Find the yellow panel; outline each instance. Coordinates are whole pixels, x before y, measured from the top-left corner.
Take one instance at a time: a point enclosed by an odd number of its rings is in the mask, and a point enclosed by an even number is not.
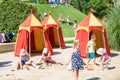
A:
[[[52,16],[50,14],[49,19],[47,23],[48,24],[54,24],[58,25]]]
[[[99,30],[93,30],[92,33],[96,35],[96,42],[95,40],[96,44],[97,49],[101,47],[104,48],[104,42],[102,32]]]
[[[37,18],[33,15],[32,16],[31,21],[31,25],[29,26],[42,26],[42,25]]]
[[[101,22],[92,14],[90,14],[90,21],[89,26],[103,26]]]
[[[24,26],[19,26],[19,30],[23,30],[22,29],[26,30],[30,32],[30,26],[22,27]]]
[[[88,32],[89,28],[88,26],[80,26],[77,28],[77,32],[79,30],[84,30]]]
[[[54,35],[55,43],[58,47],[59,43],[58,34],[57,29],[54,28]]]
[[[35,42],[36,51],[42,51],[45,46],[44,37],[43,36],[43,32],[39,30],[35,30],[34,32]]]

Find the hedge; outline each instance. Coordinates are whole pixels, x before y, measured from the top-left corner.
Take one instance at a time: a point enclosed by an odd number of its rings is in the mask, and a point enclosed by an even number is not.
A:
[[[10,32],[15,32],[15,34],[18,30],[18,26],[25,20],[28,15],[30,15],[31,8],[32,9],[34,9],[35,10],[36,14],[37,17],[40,18],[40,14],[36,12],[37,11],[35,7],[29,4],[29,5],[25,3],[20,2],[20,3],[16,1],[12,1],[8,0],[9,1],[5,1],[1,3],[0,4],[0,31],[7,33]]]

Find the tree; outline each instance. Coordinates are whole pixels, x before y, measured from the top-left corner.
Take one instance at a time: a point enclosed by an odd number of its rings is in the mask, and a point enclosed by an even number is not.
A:
[[[113,8],[109,11],[109,15],[107,17],[106,25],[107,27],[106,28],[108,36],[109,44],[111,48],[116,50],[120,50],[120,19],[119,21],[120,17],[119,15],[120,13],[120,4],[117,3],[120,3],[119,1],[115,0],[114,1],[114,8]]]
[[[97,17],[100,18],[101,18],[105,15],[107,15],[107,13],[112,6],[113,4],[111,0],[70,0],[70,4],[75,7],[75,8],[79,10],[85,14],[86,14],[86,15],[90,13],[90,8],[92,8],[97,12],[93,14]]]
[[[4,32],[8,32],[6,33],[11,32],[17,32],[18,31],[18,27],[25,19],[30,13],[31,9],[34,9],[36,13],[36,8],[31,5],[28,5],[24,3],[20,3],[16,1],[14,1],[8,0],[7,2],[7,0],[3,2],[0,4],[0,30]],[[39,18],[40,18],[40,14],[38,13],[35,15]]]

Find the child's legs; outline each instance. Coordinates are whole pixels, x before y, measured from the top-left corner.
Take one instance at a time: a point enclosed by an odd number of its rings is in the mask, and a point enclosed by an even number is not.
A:
[[[17,69],[19,70],[21,67],[21,65],[19,61],[17,64]]]
[[[107,63],[111,61],[111,59],[109,59],[104,62]]]
[[[34,67],[36,67],[36,65],[37,64],[33,63],[34,62],[30,60],[28,61],[24,64],[29,65],[30,65]]]
[[[90,57],[87,63],[88,66],[89,64],[91,60],[91,59]]]
[[[96,57],[94,52],[90,52],[92,53],[89,53],[89,56],[92,60],[93,58],[93,63],[96,64]]]
[[[95,57],[93,62],[94,62],[95,65],[96,63],[96,59]]]
[[[74,76],[75,80],[78,80],[79,72],[79,70],[78,69],[74,69]]]
[[[107,69],[108,67],[108,65],[111,60],[112,59],[109,59],[104,62],[104,63],[106,67]]]
[[[23,65],[25,64],[21,61],[18,63],[20,64],[20,68],[23,69]]]

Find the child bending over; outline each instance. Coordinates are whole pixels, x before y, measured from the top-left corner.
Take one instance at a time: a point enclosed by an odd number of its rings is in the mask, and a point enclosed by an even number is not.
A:
[[[39,63],[37,64],[41,64],[42,63],[48,65],[46,66],[51,65],[48,63],[55,63],[54,59],[53,61],[52,59],[47,48],[43,48],[45,49],[43,50],[41,58]]]
[[[107,68],[108,70],[108,64],[111,60],[111,57],[106,53],[106,49],[102,48],[100,48],[97,50],[97,54],[101,55],[100,61],[100,65],[102,68],[103,69]]]

